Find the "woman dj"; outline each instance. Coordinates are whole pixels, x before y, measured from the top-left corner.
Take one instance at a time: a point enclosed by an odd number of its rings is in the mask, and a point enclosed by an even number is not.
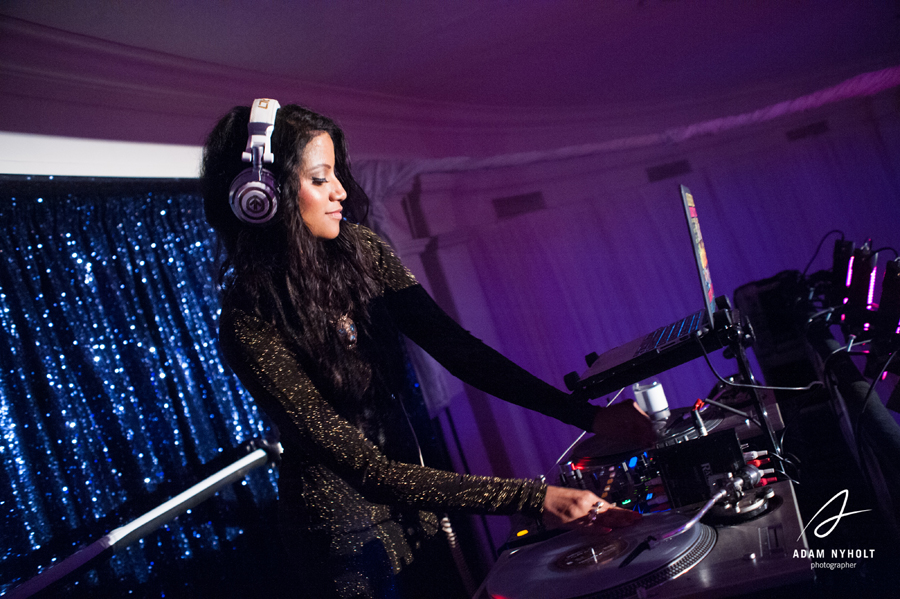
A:
[[[441,556],[438,513],[522,514],[541,519],[549,527],[593,524],[599,529],[629,524],[637,515],[609,505],[591,492],[551,486],[536,481],[455,474],[423,466],[408,414],[416,409],[405,391],[406,372],[399,332],[404,334],[465,382],[498,397],[603,436],[645,446],[653,442],[651,423],[632,401],[601,409],[573,399],[521,369],[465,331],[445,314],[381,239],[358,222],[366,216],[368,198],[352,177],[343,132],[332,120],[297,105],[278,106],[274,100],[257,100],[252,108],[235,107],[218,122],[205,144],[201,178],[206,214],[225,248],[220,342],[225,359],[279,429],[284,450],[279,477],[279,531],[296,569],[297,594],[315,597],[431,597],[452,593],[447,574],[451,562]]]

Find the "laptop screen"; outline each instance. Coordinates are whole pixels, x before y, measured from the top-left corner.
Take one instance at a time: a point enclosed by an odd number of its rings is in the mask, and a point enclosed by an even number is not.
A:
[[[681,195],[688,226],[690,231],[693,249],[705,302],[709,323],[712,324],[712,319],[715,308],[715,298],[706,251],[701,232],[695,204],[692,195],[686,186],[680,185]]]

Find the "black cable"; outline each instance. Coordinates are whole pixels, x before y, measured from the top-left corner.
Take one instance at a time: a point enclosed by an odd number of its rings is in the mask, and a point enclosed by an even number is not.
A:
[[[553,466],[554,468],[559,465],[562,459],[568,455],[568,454],[575,446],[584,436],[589,431],[582,431],[580,434],[556,461]],[[607,403],[605,407],[608,408],[619,396],[625,389],[623,386]]]
[[[848,351],[849,348],[856,346],[864,346],[871,342],[871,340],[864,340],[858,343],[854,343],[855,336],[851,335],[848,345],[840,347],[831,352],[825,359],[822,366],[823,376],[827,379],[829,375],[829,363],[832,358],[841,354],[860,356],[865,356],[870,355],[866,352],[856,352]],[[808,399],[798,406],[797,405],[795,416],[788,422],[786,422],[784,427],[781,432],[780,443],[783,444],[787,430],[796,420],[800,416],[800,412],[816,398],[814,397]],[[821,381],[823,387],[829,392],[829,397],[833,398],[827,381]]]
[[[828,321],[837,308],[835,307],[829,307],[818,312],[809,317],[805,324],[804,329],[804,335],[807,335],[809,333],[809,329],[815,320],[823,316],[827,316],[825,324],[829,324]]]
[[[845,240],[845,236],[843,232],[839,230],[831,230],[823,236],[817,247],[813,256],[802,272],[802,276],[805,277],[808,270],[817,256],[821,248],[828,236],[834,233],[839,233],[841,236],[841,240]]]
[[[888,246],[886,246],[872,252],[876,254],[886,250],[889,250],[893,252],[895,256],[895,258],[900,257],[900,253],[899,255],[898,252],[895,248]]]
[[[815,395],[807,398],[798,405],[796,406],[794,415],[789,421],[785,422],[781,434],[779,441],[783,448],[783,446],[787,431],[801,416],[801,411],[818,398]],[[822,385],[827,388],[827,383]]]
[[[873,391],[877,383],[886,372],[896,352],[891,352],[878,375],[874,377],[864,398],[862,407],[857,418],[856,427],[857,444],[859,444],[858,433],[861,419],[867,408]]]
[[[861,351],[847,351],[846,345],[833,351],[823,362],[822,368],[825,373],[829,367],[829,361],[834,357],[840,354],[844,354],[852,356],[870,356],[869,352]],[[861,342],[855,345],[865,345],[869,343],[868,339],[867,341]]]
[[[783,456],[778,454],[772,453],[771,456],[777,458],[783,462],[791,466],[799,472],[799,466],[791,460]],[[799,459],[795,456],[793,457],[799,461]]]
[[[873,379],[871,384],[863,401],[863,405],[857,418],[854,428],[854,437],[860,468],[870,489],[874,488],[873,482],[867,467],[865,466],[866,462],[863,452],[863,445],[860,436],[862,417],[866,410],[872,393],[877,383],[886,371],[895,353],[893,351],[888,357],[883,367],[877,376]]]
[[[692,335],[700,347],[706,362],[714,376],[721,382],[727,385],[738,388],[761,389],[780,391],[791,391],[802,392],[809,391],[824,384],[820,381],[815,381],[804,387],[785,387],[769,386],[737,383],[731,382],[725,379],[716,371],[711,362],[708,354],[701,341],[698,333],[694,332]]]
[[[762,424],[752,416],[740,410],[714,400],[708,399],[704,399],[703,402],[727,411],[734,413],[743,418],[750,421],[757,426],[762,429]]]
[[[696,331],[693,335],[699,344],[705,360],[711,371],[718,380],[723,383],[730,386],[739,388],[760,389],[803,392],[808,391],[819,386],[824,386],[824,382],[816,381],[805,387],[781,387],[745,384],[734,383],[726,380],[716,371],[710,360],[707,352],[700,339],[699,335]],[[785,472],[783,466],[779,472],[792,482],[799,484]],[[753,419],[752,420],[761,430],[765,430],[762,424]],[[771,455],[777,455],[776,451]]]
[[[860,452],[861,448],[857,434],[857,430],[854,431],[852,440],[856,446],[857,456],[857,460],[860,467],[860,471],[869,489],[873,488],[872,481],[868,469],[864,467],[863,457]],[[830,384],[826,384],[825,389],[829,396],[829,400],[832,406],[838,405],[835,395],[835,389],[838,383],[836,379]],[[827,371],[823,371],[823,375],[827,383],[832,374]]]
[[[776,474],[780,474],[782,475],[789,480],[792,484],[800,486],[800,482],[796,480],[785,472],[783,467],[779,470],[780,469],[772,468],[774,469]]]

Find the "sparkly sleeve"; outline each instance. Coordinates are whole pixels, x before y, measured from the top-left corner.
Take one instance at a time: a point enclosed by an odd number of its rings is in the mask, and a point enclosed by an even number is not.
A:
[[[259,319],[238,311],[223,312],[220,328],[220,341],[226,360],[260,405],[279,427],[285,440],[289,439],[306,461],[315,461],[335,473],[373,503],[404,505],[422,509],[498,514],[522,513],[536,518],[541,515],[546,485],[532,481],[457,474],[388,460],[358,429],[338,414],[319,392],[276,330]]]
[[[364,244],[375,259],[377,268],[385,293],[401,290],[418,284],[414,276],[402,263],[388,244],[383,241],[379,236],[367,228],[359,226],[358,230]]]

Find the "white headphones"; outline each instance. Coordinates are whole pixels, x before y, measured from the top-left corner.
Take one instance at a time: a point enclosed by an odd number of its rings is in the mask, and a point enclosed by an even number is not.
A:
[[[246,148],[242,155],[242,161],[252,163],[251,167],[240,172],[232,182],[229,192],[229,202],[236,217],[243,222],[254,225],[260,225],[269,222],[276,214],[278,203],[277,183],[274,175],[263,167],[263,163],[273,163],[274,155],[271,150],[271,140],[276,114],[280,106],[279,102],[272,99],[260,98],[253,101],[248,127],[248,139]]]

